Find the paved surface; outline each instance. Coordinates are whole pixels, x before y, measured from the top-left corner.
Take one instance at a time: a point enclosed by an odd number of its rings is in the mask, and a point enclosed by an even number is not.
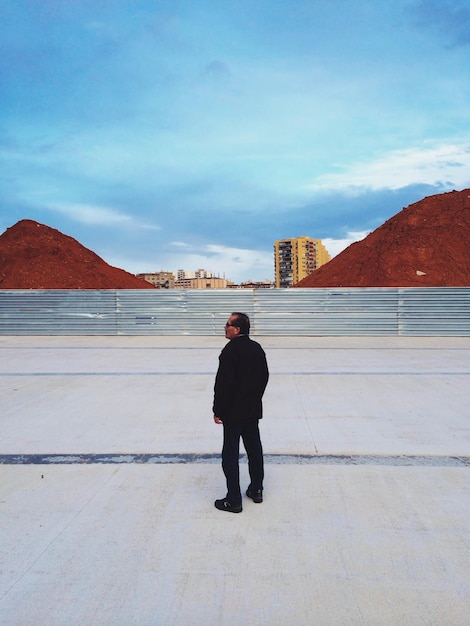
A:
[[[258,505],[245,498],[240,516],[217,511],[212,500],[226,494],[219,459],[221,431],[211,418],[212,385],[223,337],[0,337],[0,626],[57,625],[220,625],[229,626],[470,625],[470,338],[259,338],[268,355],[271,374],[261,426],[266,455],[265,503]],[[247,484],[247,467],[242,463],[243,483]]]

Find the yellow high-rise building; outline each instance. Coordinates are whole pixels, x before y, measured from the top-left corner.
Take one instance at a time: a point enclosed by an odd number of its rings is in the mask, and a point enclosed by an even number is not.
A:
[[[323,244],[321,240],[304,236],[301,237],[279,240],[274,243],[275,284],[276,288],[284,288],[291,287],[298,282],[326,263],[330,260],[330,256]]]

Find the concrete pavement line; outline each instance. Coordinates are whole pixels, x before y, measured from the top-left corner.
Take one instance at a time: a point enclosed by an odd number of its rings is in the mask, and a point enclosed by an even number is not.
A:
[[[67,345],[63,346],[57,345],[30,345],[26,346],[16,345],[7,345],[4,350],[11,350],[16,352],[33,350],[44,351],[95,351],[99,350],[106,351],[185,351],[189,350],[206,351],[215,351],[219,346],[206,346],[202,345],[192,346],[180,346],[169,344],[162,346],[117,346],[105,345],[87,346]],[[294,347],[272,345],[268,347],[270,352],[277,351],[292,350],[296,352],[301,351],[324,351],[328,352],[335,351],[348,351],[352,350],[364,352],[371,351],[389,352],[391,351],[400,352],[411,351],[415,352],[430,351],[467,351],[470,349],[466,346],[432,346],[428,347],[410,346],[345,346],[339,346],[297,345]],[[193,336],[194,339],[208,337],[212,338],[215,336]],[[264,337],[258,336],[258,340],[262,341]],[[461,336],[462,340],[467,338],[465,336]],[[219,347],[224,347],[222,342]],[[432,338],[425,335],[424,338]],[[379,339],[381,337],[372,337]]]
[[[214,372],[182,371],[112,371],[101,371],[91,372],[87,371],[79,372],[0,372],[0,377],[68,377],[123,376],[214,376]],[[340,371],[336,370],[324,371],[295,371],[271,371],[269,376],[373,376],[416,376],[420,377],[435,376],[470,376],[470,371],[449,371],[445,370],[423,371],[356,371]]]
[[[165,371],[98,371],[92,372],[88,371],[58,372],[48,372],[43,371],[39,372],[0,372],[0,377],[82,377],[105,376],[192,376],[214,376],[216,372]]]
[[[0,454],[0,465],[59,465],[82,464],[165,464],[220,463],[220,455],[211,453],[203,454],[184,453],[180,454],[162,453],[125,453],[59,454]],[[295,464],[347,465],[409,466],[454,467],[470,467],[470,456],[399,455],[343,455],[299,454],[265,454],[265,463],[290,465]],[[246,462],[246,455],[241,455],[242,462]]]

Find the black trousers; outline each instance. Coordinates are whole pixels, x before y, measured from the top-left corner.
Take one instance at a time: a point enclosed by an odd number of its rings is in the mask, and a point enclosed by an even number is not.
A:
[[[236,505],[241,504],[241,496],[239,472],[239,457],[240,439],[241,437],[248,457],[248,466],[251,483],[250,484],[251,489],[256,491],[263,488],[264,471],[263,452],[259,429],[259,424],[258,420],[249,420],[245,421],[233,423],[223,423],[223,429],[224,435],[222,453],[222,468],[226,478],[227,486],[227,498],[230,503]]]

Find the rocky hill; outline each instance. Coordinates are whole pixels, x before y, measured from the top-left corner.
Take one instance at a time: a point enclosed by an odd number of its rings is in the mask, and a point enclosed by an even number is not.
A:
[[[427,197],[420,201],[410,205],[391,218],[361,241],[353,244],[326,264],[295,285],[299,288],[315,287],[399,287],[470,286],[470,188]]]
[[[0,237],[0,289],[140,289],[155,288],[150,284],[121,269],[108,265],[103,259],[71,237],[63,234],[57,230],[34,221],[25,219],[8,228]]]

